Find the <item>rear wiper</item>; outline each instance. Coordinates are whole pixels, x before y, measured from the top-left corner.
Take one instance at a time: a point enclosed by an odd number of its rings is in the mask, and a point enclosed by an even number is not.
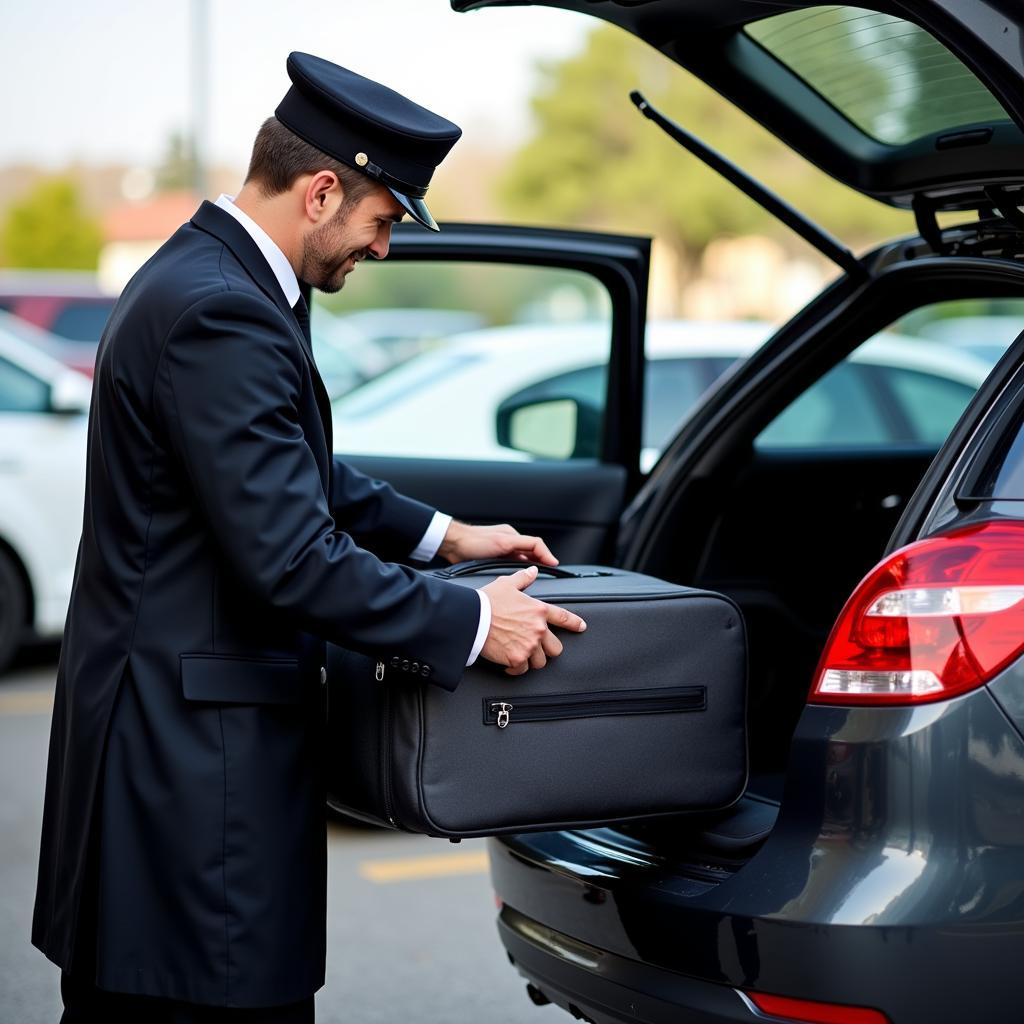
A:
[[[653,121],[676,142],[701,160],[848,273],[858,276],[867,276],[867,270],[851,251],[789,204],[722,155],[652,106],[638,90],[630,92],[630,99],[645,116]]]

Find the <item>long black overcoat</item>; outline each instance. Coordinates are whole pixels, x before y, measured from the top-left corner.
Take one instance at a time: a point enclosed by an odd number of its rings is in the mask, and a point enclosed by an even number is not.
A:
[[[333,459],[328,401],[309,346],[276,279],[253,240],[228,213],[206,202],[132,279],[111,315],[98,355],[90,420],[83,531],[58,674],[49,755],[33,942],[63,969],[72,968],[90,838],[95,845],[98,916],[95,980],[104,989],[224,1006],[270,1006],[304,999],[323,984],[325,963],[325,833],[319,743],[325,639],[389,659],[396,654],[420,664],[424,685],[457,686],[480,620],[477,594],[379,559],[407,557],[429,525],[433,510]]]

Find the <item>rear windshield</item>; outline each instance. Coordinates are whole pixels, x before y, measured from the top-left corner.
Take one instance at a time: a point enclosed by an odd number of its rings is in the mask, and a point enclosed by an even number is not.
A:
[[[926,31],[897,17],[848,6],[830,5],[789,12],[748,24],[746,33],[802,79],[865,133],[884,143],[900,145],[925,136],[979,123],[1010,120],[1004,109],[967,67]]]

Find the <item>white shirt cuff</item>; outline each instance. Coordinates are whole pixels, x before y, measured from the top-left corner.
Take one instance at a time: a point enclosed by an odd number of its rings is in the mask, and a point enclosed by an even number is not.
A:
[[[479,655],[486,640],[489,631],[491,620],[491,608],[489,599],[482,589],[477,590],[481,605],[481,615],[475,640],[467,663],[467,667],[473,664]]]
[[[439,512],[435,512],[429,525],[418,545],[409,556],[411,560],[427,562],[434,558],[444,538],[448,528],[452,520],[452,516]]]

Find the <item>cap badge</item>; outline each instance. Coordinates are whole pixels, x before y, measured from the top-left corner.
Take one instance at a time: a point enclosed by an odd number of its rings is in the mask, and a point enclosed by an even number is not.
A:
[[[355,161],[358,166],[362,167],[367,165],[369,159],[366,153],[360,152],[355,155]]]

